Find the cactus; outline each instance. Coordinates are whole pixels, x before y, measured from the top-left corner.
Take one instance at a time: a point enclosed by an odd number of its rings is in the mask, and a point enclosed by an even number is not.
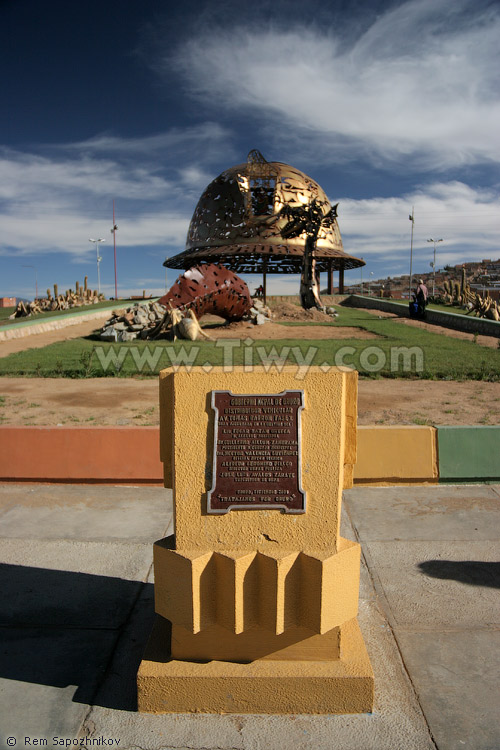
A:
[[[47,288],[47,299],[50,300],[52,299],[51,296],[50,288]]]
[[[88,290],[88,276],[85,276],[84,279],[84,289],[86,293]]]
[[[54,284],[54,298],[57,298],[58,296],[58,285],[56,284]]]

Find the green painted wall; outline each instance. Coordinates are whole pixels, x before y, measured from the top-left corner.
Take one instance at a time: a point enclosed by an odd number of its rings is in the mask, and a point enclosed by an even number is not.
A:
[[[465,427],[455,426],[447,426],[445,427],[437,427],[437,434],[439,469],[440,481],[463,480],[479,481],[484,480],[500,480],[500,426],[469,426]]]

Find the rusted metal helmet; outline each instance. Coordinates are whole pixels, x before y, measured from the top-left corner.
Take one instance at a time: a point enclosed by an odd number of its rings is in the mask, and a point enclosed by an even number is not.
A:
[[[354,268],[365,264],[363,260],[345,254],[336,216],[336,205],[333,209],[325,193],[317,183],[298,169],[280,162],[267,162],[259,151],[254,150],[249,153],[247,162],[229,168],[208,185],[198,202],[189,227],[185,251],[165,261],[166,267],[187,269],[194,264],[219,262],[239,273],[254,273],[266,270],[271,273],[299,273],[307,234],[307,225],[299,233],[290,231],[290,218],[300,210],[313,212],[317,222],[319,212],[320,224],[314,254],[318,271],[336,268]]]

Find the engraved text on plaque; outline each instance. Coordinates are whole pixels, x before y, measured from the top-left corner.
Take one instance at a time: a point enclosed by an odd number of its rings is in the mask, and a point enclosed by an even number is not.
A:
[[[228,391],[212,391],[212,407],[215,413],[213,472],[212,488],[208,493],[208,513],[225,513],[232,508],[245,509],[279,508],[292,513],[305,513],[305,494],[301,486],[301,445],[300,412],[303,407],[304,392],[298,390],[283,392],[279,394],[233,394]]]

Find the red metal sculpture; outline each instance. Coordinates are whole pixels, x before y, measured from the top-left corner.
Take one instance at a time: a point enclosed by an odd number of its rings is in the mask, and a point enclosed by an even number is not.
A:
[[[238,321],[252,308],[252,300],[246,283],[232,271],[220,264],[199,264],[185,271],[177,280],[167,293],[159,301],[162,305],[183,310],[192,310],[198,319],[204,314],[209,313],[220,316],[229,321]]]

